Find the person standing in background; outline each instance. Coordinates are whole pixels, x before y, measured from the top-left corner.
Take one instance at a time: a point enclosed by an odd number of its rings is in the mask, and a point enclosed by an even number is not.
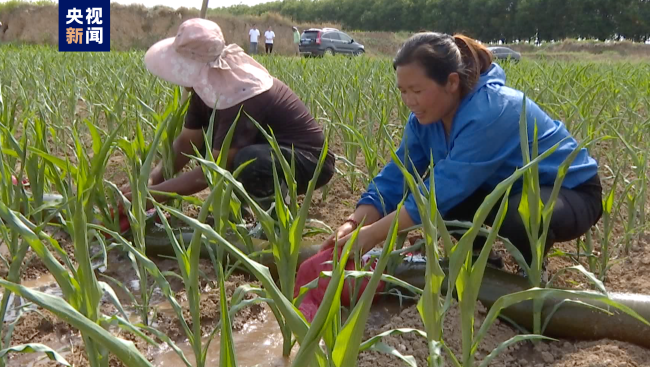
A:
[[[294,49],[296,53],[296,57],[300,55],[299,47],[300,41],[300,34],[298,28],[294,26],[293,28],[292,26],[293,31],[294,41]]]
[[[257,54],[257,51],[258,39],[260,36],[260,31],[257,29],[256,24],[253,24],[249,32],[250,42],[249,54]]]
[[[265,46],[266,52],[267,54],[271,54],[273,50],[273,43],[275,36],[271,26],[270,25],[265,33]]]

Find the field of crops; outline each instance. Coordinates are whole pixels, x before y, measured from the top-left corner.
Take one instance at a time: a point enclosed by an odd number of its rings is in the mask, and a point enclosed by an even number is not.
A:
[[[352,212],[360,193],[392,155],[409,112],[401,101],[389,58],[311,58],[259,57],[260,61],[299,95],[328,133],[328,148],[337,154],[337,175],[327,187],[285,203],[278,197],[275,217],[263,212],[243,191],[234,174],[224,171],[225,161],[217,157],[195,157],[192,164],[203,166],[211,188],[193,197],[180,197],[145,212],[146,184],[153,163],[170,157],[172,140],[184,121],[180,90],[147,73],[142,62],[143,52],[99,54],[63,54],[47,47],[4,47],[0,51],[0,196],[2,319],[0,367],[44,363],[80,366],[303,366],[373,366],[387,363],[419,366],[528,365],[569,366],[608,365],[628,366],[650,364],[650,351],[624,342],[528,341],[544,329],[544,320],[537,315],[530,335],[496,319],[498,307],[487,310],[476,301],[486,259],[483,255],[472,265],[470,244],[481,223],[475,223],[454,249],[444,223],[429,206],[429,193],[418,194],[424,236],[409,251],[421,251],[427,258],[425,288],[397,284],[384,306],[370,305],[383,269],[390,272],[403,257],[404,235],[394,231],[380,252],[376,273],[346,272],[341,264],[352,258],[351,243],[342,248],[343,260],[333,266],[327,295],[313,322],[308,324],[296,308],[302,297],[294,299],[295,267],[301,247],[321,240]],[[553,287],[540,289],[541,258],[528,271],[533,289],[504,297],[504,305],[538,298],[546,294],[580,295],[580,289],[650,294],[650,240],[646,219],[650,209],[647,186],[650,145],[650,62],[526,61],[504,65],[510,85],[522,90],[555,118],[561,119],[599,162],[604,188],[602,221],[580,241],[555,245],[548,265]],[[341,309],[338,292],[345,277],[370,276],[370,287],[350,309]],[[136,188],[129,210],[130,232],[121,234],[111,211],[122,198],[118,188],[127,182]],[[262,244],[249,238],[239,199],[250,203],[268,238],[266,251],[259,251]],[[170,242],[168,255],[154,257],[146,248],[152,243],[151,227],[157,227],[157,240]],[[516,272],[517,262],[492,234],[488,239],[506,259],[506,270]],[[446,277],[437,259],[451,255],[450,277]],[[459,303],[441,290],[443,282],[461,295]],[[516,174],[534,182],[533,165]],[[416,193],[421,178],[410,176],[410,189]],[[490,203],[499,207],[505,186]],[[531,206],[527,214],[534,219],[542,208]],[[177,240],[180,227],[192,235]],[[271,253],[271,267],[259,265]]]

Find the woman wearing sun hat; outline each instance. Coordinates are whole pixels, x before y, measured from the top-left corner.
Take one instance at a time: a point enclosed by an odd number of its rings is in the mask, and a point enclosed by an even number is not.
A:
[[[324,142],[324,133],[305,105],[289,87],[273,76],[261,65],[235,44],[226,45],[221,29],[217,24],[209,20],[197,18],[185,21],[181,24],[175,37],[160,41],[152,46],[145,54],[144,61],[148,70],[162,79],[186,88],[191,91],[190,101],[183,129],[174,142],[174,172],[180,171],[190,159],[183,154],[194,155],[193,145],[201,149],[204,145],[203,131],[208,129],[213,108],[216,108],[212,146],[216,158],[227,133],[239,115],[228,155],[229,169],[234,170],[242,164],[254,159],[239,175],[238,179],[250,195],[261,200],[275,195],[272,165],[272,150],[267,141],[248,116],[249,115],[268,132],[272,130],[286,159],[291,162],[292,149],[295,161],[295,177],[299,194],[304,193],[314,173]],[[151,190],[176,193],[182,195],[191,195],[207,188],[207,183],[200,167],[165,181],[161,163],[152,170],[149,183]],[[324,166],[318,178],[316,187],[320,188],[330,180],[334,173],[334,155],[328,152]],[[164,197],[154,197],[158,201],[163,201]]]

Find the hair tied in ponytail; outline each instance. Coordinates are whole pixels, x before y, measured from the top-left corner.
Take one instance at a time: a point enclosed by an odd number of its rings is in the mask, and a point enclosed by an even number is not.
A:
[[[492,53],[484,46],[475,40],[462,34],[457,34],[453,36],[454,42],[460,51],[462,59],[462,70],[459,70],[459,74],[467,80],[466,86],[471,86],[470,90],[466,90],[462,93],[468,93],[478,81],[481,74],[487,71],[490,67],[493,60]]]
[[[435,32],[420,32],[410,37],[399,50],[393,62],[394,69],[401,65],[406,65],[412,62],[418,62],[426,71],[428,77],[442,85],[446,83],[450,74],[456,72],[460,75],[461,92],[463,96],[471,91],[475,86],[481,74],[489,69],[492,63],[492,54],[487,48],[469,37],[459,34],[453,36],[448,34]]]

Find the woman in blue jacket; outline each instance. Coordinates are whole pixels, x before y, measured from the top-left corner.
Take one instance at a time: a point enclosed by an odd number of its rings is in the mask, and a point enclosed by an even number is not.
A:
[[[465,36],[427,32],[413,35],[398,52],[394,60],[397,82],[403,102],[411,111],[397,155],[405,163],[404,154],[409,154],[406,166],[412,173],[414,168],[423,176],[433,155],[435,188],[438,209],[445,220],[472,221],[475,213],[487,195],[501,182],[523,166],[519,130],[523,93],[505,86],[505,74],[502,68],[493,62],[491,52],[475,41]],[[356,210],[322,246],[332,246],[336,238],[343,243],[348,240],[352,231],[364,220],[357,242],[364,252],[384,242],[395,214],[399,216],[399,230],[421,223],[419,212],[410,191],[400,213],[394,211],[404,195],[404,176],[392,161],[382,169],[359,200]],[[583,234],[600,219],[602,212],[601,198],[602,194],[597,162],[583,148],[569,168],[555,205],[550,225],[545,255],[554,243],[576,239]],[[537,104],[527,98],[526,111],[530,145],[535,121],[538,128],[538,141],[540,154],[565,138],[557,150],[538,164],[542,201],[548,202],[560,164],[578,145],[562,122],[551,119]],[[509,239],[522,253],[529,264],[532,258],[529,241],[518,208],[521,197],[521,180],[512,189],[506,216],[498,234]],[[491,224],[499,208],[496,204],[486,223]],[[476,240],[475,248],[479,249],[485,241]]]

